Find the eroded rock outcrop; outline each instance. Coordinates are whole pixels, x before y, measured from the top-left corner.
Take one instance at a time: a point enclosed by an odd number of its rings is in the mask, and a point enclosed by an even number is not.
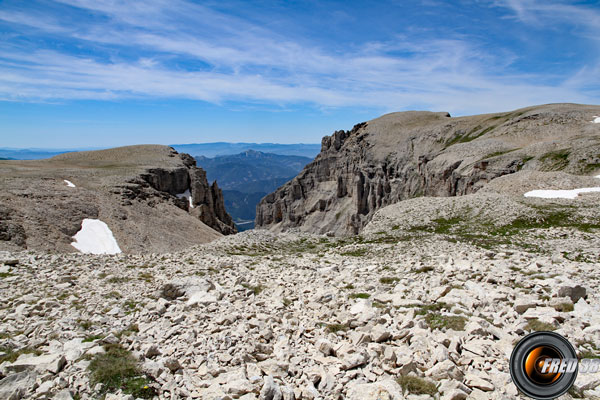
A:
[[[225,209],[223,194],[215,180],[212,185],[208,183],[205,171],[201,168],[196,167],[196,162],[192,157],[186,154],[176,154],[182,159],[185,167],[168,169],[160,168],[152,168],[146,173],[141,175],[142,179],[154,189],[175,197],[171,199],[177,206],[189,212],[210,227],[223,234],[232,234],[237,232],[232,219]],[[132,183],[140,184],[140,180],[133,180]],[[145,193],[142,197],[147,198],[149,194]],[[136,196],[142,195],[138,190]]]
[[[369,221],[376,210],[405,199],[422,196],[453,196],[474,193],[495,178],[522,170],[561,171],[577,174],[590,174],[600,165],[600,126],[589,122],[600,110],[599,106],[556,104],[528,108],[506,113],[453,118],[447,113],[417,112],[392,113],[355,126],[349,131],[337,131],[323,139],[321,153],[295,178],[264,198],[257,207],[256,226],[278,231],[296,228],[302,231],[318,233],[357,234]]]
[[[225,209],[223,194],[216,181],[209,185],[206,176],[206,172],[200,168],[194,168],[190,170],[190,185],[192,200],[194,207],[191,211],[193,215],[195,215],[203,222],[214,229],[224,234],[231,234],[237,232],[232,219]]]

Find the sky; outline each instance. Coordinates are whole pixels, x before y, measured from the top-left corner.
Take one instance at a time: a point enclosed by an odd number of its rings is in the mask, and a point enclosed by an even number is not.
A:
[[[389,112],[409,110],[448,111],[454,116],[507,111],[530,105],[560,102],[600,104],[600,1],[500,0],[265,1],[113,0],[0,0],[0,147],[43,148],[105,147],[144,143],[264,142],[285,143],[319,143],[322,137]]]

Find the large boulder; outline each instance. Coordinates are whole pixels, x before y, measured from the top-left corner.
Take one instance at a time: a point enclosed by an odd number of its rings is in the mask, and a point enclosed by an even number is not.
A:
[[[25,396],[29,391],[35,388],[37,373],[30,371],[26,371],[15,373],[9,375],[0,381],[0,398],[7,400],[19,400]]]

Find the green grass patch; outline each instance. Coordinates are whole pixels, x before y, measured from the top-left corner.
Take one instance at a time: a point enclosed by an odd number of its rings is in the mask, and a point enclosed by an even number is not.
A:
[[[489,118],[489,120],[496,120],[503,119],[507,119],[509,118],[511,114],[509,113],[505,113],[503,114],[497,115]]]
[[[430,312],[438,312],[444,309],[449,309],[452,307],[448,304],[443,302],[439,302],[437,303],[433,303],[425,305],[415,305],[410,307],[414,307],[419,309],[415,311],[415,315],[425,315]]]
[[[132,300],[128,300],[123,303],[123,307],[127,310],[124,312],[128,315],[134,312],[139,310],[138,308],[138,304],[136,301]]]
[[[397,379],[398,384],[402,387],[403,391],[410,393],[408,394],[425,395],[435,396],[438,392],[436,384],[432,382],[419,377],[406,375],[408,376],[402,376]]]
[[[0,332],[0,339],[9,339],[17,336],[24,333],[24,332],[19,330],[12,333],[13,334],[6,332]]]
[[[270,254],[274,251],[274,247],[267,245],[256,244],[254,245],[238,245],[230,247],[226,252],[230,255],[236,255],[256,257],[263,256]]]
[[[61,300],[60,301],[67,299],[69,297],[69,293],[63,292],[56,296],[57,300]]]
[[[409,231],[416,232],[420,231],[424,231],[439,234],[448,234],[452,232],[456,227],[466,222],[464,218],[458,217],[452,217],[450,218],[437,218],[432,220],[430,224],[426,225],[417,225],[410,228],[409,227]]]
[[[396,277],[383,277],[378,281],[383,284],[394,284],[400,280],[400,278]]]
[[[486,159],[495,157],[509,153],[514,151],[519,150],[519,148],[515,148],[515,149],[506,150],[493,152],[493,153],[488,154],[481,159]]]
[[[540,321],[537,319],[530,319],[525,327],[525,330],[532,331],[553,331],[557,329],[554,325]]]
[[[344,324],[335,323],[333,324],[326,324],[325,327],[328,332],[332,333],[336,333],[342,331],[346,331],[349,329],[348,325]]]
[[[127,281],[127,278],[123,277],[112,277],[107,280],[110,283],[122,283]]]
[[[32,354],[36,356],[39,356],[43,354],[40,350],[35,349],[27,347],[18,350],[14,350],[10,348],[6,347],[0,347],[0,351],[6,354],[0,356],[0,364],[6,361],[12,363],[16,361],[21,355],[26,354]]]
[[[434,271],[434,267],[430,266],[424,266],[422,267],[421,267],[412,271],[412,272],[417,273],[426,273]]]
[[[574,311],[574,305],[571,303],[561,303],[554,306],[554,309],[559,312],[570,312]]]
[[[425,316],[425,320],[432,330],[447,329],[451,329],[457,331],[462,331],[467,321],[466,317],[455,315],[446,315],[441,313],[442,310],[447,310],[451,309],[451,305],[441,302],[424,305],[415,305],[410,307],[418,308],[415,312],[415,316],[423,315]]]
[[[354,299],[358,299],[356,298],[362,299],[366,299],[370,298],[370,294],[366,293],[353,293],[349,295],[349,298]]]
[[[88,367],[90,374],[90,383],[93,388],[98,383],[102,384],[101,397],[109,392],[115,392],[120,389],[126,394],[130,394],[137,398],[149,399],[155,396],[156,392],[150,385],[150,380],[140,370],[136,360],[128,350],[117,344],[103,346],[107,352],[94,356]]]
[[[573,398],[578,399],[584,399],[586,398],[582,391],[579,390],[574,387],[572,387],[568,390],[568,394]]]
[[[78,323],[79,326],[85,330],[88,330],[92,328],[93,324],[92,322],[88,320],[78,319],[77,323]]]
[[[550,152],[543,155],[538,159],[544,163],[544,170],[548,171],[552,171],[563,170],[569,163],[568,158],[570,154],[570,150],[566,149]]]
[[[340,253],[340,255],[345,256],[360,257],[365,255],[368,251],[368,249],[366,248],[360,248],[358,249],[347,251]]]
[[[372,304],[372,305],[374,308],[383,309],[387,309],[389,308],[387,304],[381,303],[377,301],[373,301]]]
[[[258,285],[254,286],[242,283],[241,286],[251,291],[256,296],[258,296],[266,287],[262,285]]]
[[[587,358],[589,358],[600,359],[600,355],[599,355],[596,353],[589,350],[585,350],[580,353],[580,359]]]
[[[541,209],[538,217],[521,217],[514,220],[509,224],[490,229],[489,234],[499,236],[509,236],[524,230],[535,229],[546,229],[556,227],[572,228],[580,231],[589,233],[596,229],[600,229],[600,221],[588,222],[579,221],[575,218],[570,210],[562,208],[554,208],[549,210],[545,209]]]
[[[535,229],[546,229],[560,227],[573,229],[588,233],[593,233],[600,229],[600,218],[584,220],[577,216],[572,208],[568,206],[540,206],[530,205],[531,211],[528,216],[520,217],[504,225],[497,225],[489,221],[484,221],[476,217],[470,218],[465,210],[462,216],[447,218],[436,218],[426,225],[419,225],[409,228],[414,232],[424,232],[444,235],[446,241],[468,243],[472,245],[486,249],[494,249],[501,245],[507,245],[516,246],[531,252],[543,253],[544,249],[532,241],[521,235]],[[585,262],[596,262],[598,261],[582,255],[579,260]]]
[[[463,331],[468,318],[462,316],[452,315],[445,315],[438,313],[429,313],[425,315],[425,320],[432,330],[451,329],[457,331]]]
[[[575,254],[572,254],[568,252],[562,252],[563,257],[571,261],[589,263],[595,263],[600,262],[600,256],[595,257],[595,258],[590,255],[587,255],[580,252]]]
[[[127,327],[116,334],[117,337],[120,338],[124,336],[129,336],[131,335],[139,332],[139,328],[137,324],[131,324],[127,326]]]
[[[581,174],[588,174],[595,171],[600,170],[600,163],[596,162],[600,158],[600,154],[598,154],[593,161],[594,162],[588,161],[588,159],[587,158],[578,160],[578,164],[579,170]]]
[[[464,133],[464,131],[458,131],[456,136],[446,142],[445,146],[446,148],[458,143],[466,143],[474,140],[482,136],[491,131],[497,127],[497,125],[493,125],[486,128],[481,127],[483,126],[478,125],[470,131],[468,133]]]
[[[520,171],[525,165],[528,162],[535,158],[536,157],[530,156],[523,156],[517,166],[517,171]]]
[[[369,244],[393,244],[403,240],[403,238],[389,235],[386,234],[385,236],[380,236],[365,240],[364,243]]]
[[[105,336],[101,335],[88,335],[90,336],[86,336],[82,341],[83,342],[92,342],[96,340],[101,339]]]

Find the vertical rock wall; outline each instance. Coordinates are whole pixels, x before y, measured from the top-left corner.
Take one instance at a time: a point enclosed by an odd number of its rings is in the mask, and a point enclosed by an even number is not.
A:
[[[203,169],[197,167],[194,158],[186,154],[179,154],[186,167],[170,169],[155,168],[149,170],[142,177],[148,184],[158,191],[167,193],[174,196],[185,192],[189,189],[193,207],[189,207],[191,202],[178,199],[174,200],[179,207],[185,209],[204,223],[219,232],[226,235],[238,232],[232,219],[225,209],[223,194],[216,181],[210,186],[207,180],[206,173]]]

